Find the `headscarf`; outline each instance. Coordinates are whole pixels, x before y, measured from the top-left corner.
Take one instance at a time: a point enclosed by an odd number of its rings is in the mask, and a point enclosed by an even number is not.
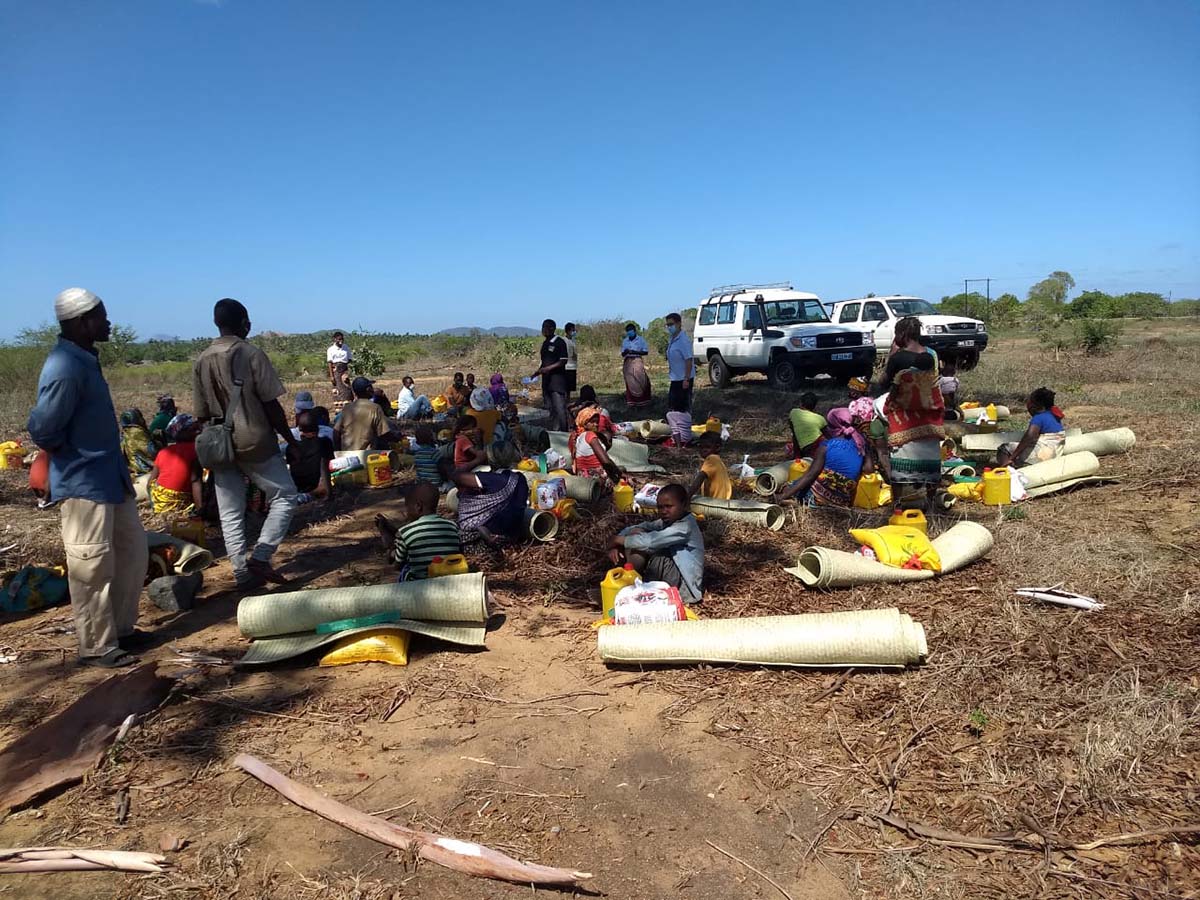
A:
[[[586,429],[588,422],[601,415],[599,408],[595,406],[587,406],[578,412],[576,419],[576,426],[581,431]]]
[[[495,409],[495,401],[490,390],[483,387],[477,387],[470,393],[470,406],[477,411],[483,411]]]
[[[874,408],[874,401],[869,397],[864,396],[851,401],[848,405],[848,408],[855,425],[865,424],[870,422],[875,417]]]
[[[166,428],[166,432],[169,438],[173,441],[177,439],[179,434],[191,427],[195,422],[194,417],[186,413],[180,413],[173,417],[168,424]]]
[[[91,292],[81,288],[74,287],[64,290],[56,297],[54,306],[57,320],[60,322],[76,318],[85,314],[93,309],[102,302],[100,298]]]
[[[789,420],[792,428],[795,445],[794,450],[797,454],[806,447],[816,442],[820,437],[826,423],[825,418],[819,414],[798,408],[790,411]]]
[[[490,384],[493,388],[504,383],[504,379],[502,374],[497,372],[492,374],[490,378]]]
[[[869,383],[867,378],[859,376],[849,378],[848,385],[848,389],[865,394],[869,389]]]
[[[509,402],[510,396],[508,390],[501,373],[494,373],[490,379],[490,392],[497,407],[501,407]]]
[[[850,409],[842,407],[830,410],[826,417],[833,437],[847,438],[852,440],[860,453],[864,453],[866,449],[866,443],[864,437],[854,425],[854,417]]]
[[[132,408],[125,411],[120,414],[120,424],[122,428],[138,427],[148,431],[147,425],[143,415],[139,409]]]
[[[165,411],[175,404],[173,396],[169,394],[158,395],[156,402],[160,411]]]

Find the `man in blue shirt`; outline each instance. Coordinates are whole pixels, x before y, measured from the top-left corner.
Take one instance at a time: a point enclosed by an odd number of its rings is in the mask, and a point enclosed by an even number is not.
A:
[[[681,317],[676,313],[670,313],[665,319],[669,340],[666,352],[670,384],[668,396],[667,419],[677,446],[685,446],[692,441],[691,418],[694,360],[691,340],[681,327]]]
[[[48,356],[39,378],[37,402],[26,425],[33,441],[49,456],[50,497],[61,502],[61,527],[81,663],[113,669],[138,661],[128,653],[141,636],[135,629],[140,595],[148,564],[148,549],[121,443],[114,406],[101,369],[95,344],[109,340],[111,328],[102,300],[82,288],[69,288],[56,297],[55,310],[62,334]]]

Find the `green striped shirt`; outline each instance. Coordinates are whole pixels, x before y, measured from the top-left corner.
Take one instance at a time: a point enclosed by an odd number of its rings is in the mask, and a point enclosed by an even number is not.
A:
[[[396,535],[393,556],[395,563],[400,567],[408,566],[410,579],[425,579],[429,565],[435,556],[445,556],[463,552],[457,525],[453,521],[434,514],[430,514],[421,517],[399,529]]]

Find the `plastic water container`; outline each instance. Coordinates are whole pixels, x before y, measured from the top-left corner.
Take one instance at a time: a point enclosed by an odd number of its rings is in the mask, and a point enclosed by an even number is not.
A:
[[[713,416],[709,416],[705,423],[705,430],[710,433],[721,433],[722,425],[720,418]]]
[[[430,402],[431,407],[435,413],[441,413],[446,411],[449,406],[449,402],[444,395],[435,396]]]
[[[464,555],[460,554],[451,554],[445,557],[435,556],[428,566],[427,577],[432,578],[448,575],[464,574],[469,572],[469,565]]]
[[[985,413],[990,423],[994,423],[997,422],[997,409],[994,403],[989,403],[985,409]]]
[[[876,509],[882,505],[881,492],[884,485],[882,477],[879,473],[873,472],[859,477],[853,504],[856,508],[869,509]]]
[[[577,503],[576,499],[567,498],[563,498],[556,503],[552,511],[553,515],[561,521],[570,521],[578,518]]]
[[[632,486],[623,479],[613,488],[613,496],[614,506],[617,511],[623,513],[627,513],[633,510],[635,492]]]
[[[1011,477],[1008,468],[998,468],[996,469],[985,469],[983,475],[983,501],[985,505],[1007,505],[1011,503]]]
[[[373,453],[367,456],[366,464],[368,484],[373,487],[383,487],[391,484],[392,476],[391,460],[387,453]]]
[[[602,610],[604,618],[611,618],[615,599],[618,592],[623,588],[634,584],[638,578],[638,574],[632,564],[626,563],[623,567],[610,569],[600,584]]]
[[[170,526],[169,533],[175,537],[201,547],[206,547],[205,523],[200,519],[189,518],[175,523]]]
[[[889,525],[913,527],[923,533],[927,533],[927,522],[924,514],[921,510],[915,509],[896,509],[889,520]]]
[[[19,441],[6,441],[0,444],[0,469],[23,468],[24,449]]]
[[[802,476],[806,472],[809,467],[809,462],[806,460],[794,460],[790,466],[788,476],[788,482],[794,481]]]

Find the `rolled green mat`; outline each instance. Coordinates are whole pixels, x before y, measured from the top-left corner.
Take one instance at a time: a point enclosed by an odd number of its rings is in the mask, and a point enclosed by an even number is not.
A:
[[[732,619],[711,619],[642,625],[610,625],[598,629],[598,648],[605,663],[645,664],[662,663],[726,663],[781,666],[830,667],[852,666],[901,667],[921,662],[928,652],[924,628],[907,615],[894,608],[886,609]]]
[[[147,531],[146,535],[148,548],[165,545],[173,545],[178,551],[178,556],[174,564],[175,574],[189,575],[203,570],[212,565],[214,561],[212,553],[204,548],[169,534]]]
[[[1025,431],[1021,431],[1009,431],[984,434],[969,434],[961,437],[960,444],[963,452],[974,453],[993,453],[1006,443],[1018,443]],[[1076,428],[1069,428],[1066,432],[1068,441],[1072,436],[1083,435],[1082,429]]]
[[[402,619],[476,626],[481,629],[487,619],[486,580],[482,573],[468,573],[418,581],[389,583],[381,585],[315,589],[243,598],[238,605],[237,618],[240,632],[247,637],[259,638],[315,631],[318,625],[336,620],[359,618],[385,612],[397,612]]]
[[[1039,488],[1048,485],[1093,476],[1100,471],[1100,463],[1095,454],[1087,451],[1080,451],[1029,465],[1018,470],[1027,489]]]
[[[754,484],[754,491],[763,496],[770,496],[787,483],[793,461],[789,460],[770,467],[756,476]]]
[[[956,524],[931,540],[931,544],[938,553],[942,565],[941,575],[948,574],[964,567],[987,555],[994,546],[994,536],[986,527],[976,522],[965,520]]]
[[[658,437],[666,437],[671,435],[671,427],[666,422],[651,420],[645,420],[638,423],[637,428],[638,432],[643,439],[650,439]]]
[[[1063,454],[1073,454],[1081,452],[1089,452],[1097,456],[1102,456],[1128,452],[1136,443],[1135,433],[1127,427],[1121,427],[1076,435],[1068,433],[1064,443]]]
[[[778,531],[783,527],[785,520],[784,511],[780,506],[756,501],[734,499],[726,500],[696,496],[691,499],[691,509],[713,519],[729,519],[762,526],[772,531]]]

